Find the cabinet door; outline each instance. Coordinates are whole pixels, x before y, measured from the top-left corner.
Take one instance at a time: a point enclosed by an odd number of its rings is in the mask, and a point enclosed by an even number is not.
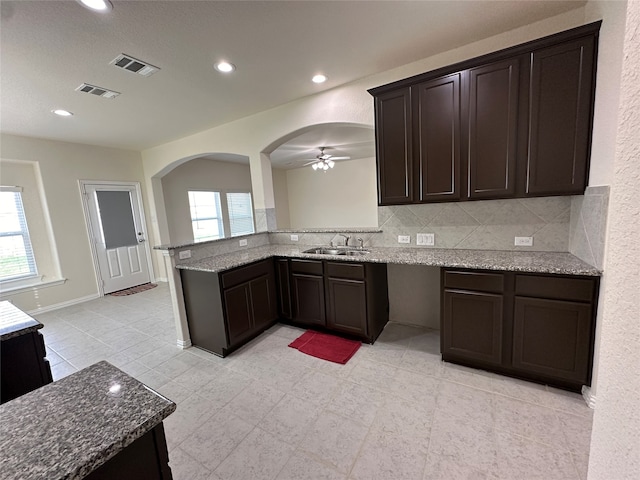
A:
[[[415,156],[417,175],[417,198],[418,202],[443,201],[452,201],[460,199],[460,83],[461,73],[456,73],[414,86],[412,95],[415,99]]]
[[[482,362],[486,364],[500,365],[502,361],[503,300],[502,295],[456,290],[444,290],[443,300],[442,349],[443,356],[450,354],[458,358]]]
[[[513,367],[522,371],[536,373],[565,380],[580,382],[587,385],[590,369],[590,350],[592,331],[592,310],[590,305],[574,302],[520,297],[516,297],[514,313]]]
[[[294,273],[292,276],[292,282],[294,309],[294,320],[303,323],[321,325],[326,326],[324,290],[324,284],[322,276],[299,274]]]
[[[292,319],[291,291],[290,284],[290,278],[289,259],[276,259],[276,275],[278,290],[278,313],[281,318],[288,319]]]
[[[468,198],[492,198],[513,196],[515,192],[518,113],[519,69],[519,58],[514,58],[505,61],[468,70],[469,100],[468,133]]]
[[[271,276],[266,275],[256,279],[252,280],[249,285],[250,291],[251,304],[253,324],[253,329],[258,330],[267,326],[277,318],[277,311],[275,301],[275,285]]]
[[[224,290],[224,305],[227,328],[227,333],[230,345],[234,345],[252,333],[252,316],[251,301],[249,283],[244,283],[228,289]]]
[[[328,278],[326,283],[327,287],[327,326],[338,331],[341,331],[364,337],[367,337],[367,306],[366,287],[364,281],[352,280],[333,278]]]
[[[401,204],[411,203],[413,199],[412,184],[412,136],[411,101],[409,88],[405,88],[376,97],[375,101],[376,117],[376,137],[377,159],[378,201],[380,205]]]
[[[587,186],[594,91],[594,56],[595,40],[592,36],[536,51],[531,54],[529,133],[526,193],[534,195],[551,194],[581,194]]]

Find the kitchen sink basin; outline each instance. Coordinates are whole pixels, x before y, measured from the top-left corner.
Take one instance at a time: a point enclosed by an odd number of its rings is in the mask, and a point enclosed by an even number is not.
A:
[[[365,255],[371,252],[367,250],[363,250],[347,248],[316,247],[311,249],[306,250],[302,253],[307,253],[325,255],[334,255],[357,256]]]

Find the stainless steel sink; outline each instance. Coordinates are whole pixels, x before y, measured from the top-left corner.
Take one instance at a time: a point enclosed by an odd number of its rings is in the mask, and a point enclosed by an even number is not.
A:
[[[320,247],[313,248],[303,251],[303,253],[317,254],[322,255],[334,255],[357,256],[365,255],[371,252],[367,250],[363,250],[348,248],[342,248]]]

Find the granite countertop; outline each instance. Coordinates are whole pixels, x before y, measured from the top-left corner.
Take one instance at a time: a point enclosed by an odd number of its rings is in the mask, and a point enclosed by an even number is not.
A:
[[[0,406],[0,477],[9,479],[33,480],[80,479],[87,475],[157,425],[175,410],[175,404],[105,361],[101,361],[74,374],[29,393]],[[114,385],[121,385],[117,393],[109,393]]]
[[[370,253],[362,256],[327,255],[302,253],[313,246],[269,245],[191,261],[181,262],[176,266],[178,269],[219,272],[273,256],[318,259],[328,259],[334,261],[383,263],[493,270],[592,276],[600,276],[600,271],[569,253],[563,252],[534,252],[446,249],[427,248],[365,247]]]
[[[8,301],[0,301],[0,340],[4,341],[8,339],[26,334],[37,330],[43,328],[43,324],[33,318],[21,310],[16,307]]]

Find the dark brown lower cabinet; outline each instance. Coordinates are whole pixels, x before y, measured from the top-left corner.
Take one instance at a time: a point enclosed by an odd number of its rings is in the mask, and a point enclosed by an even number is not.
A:
[[[503,299],[502,295],[477,292],[445,290],[443,295],[444,309],[443,328],[448,334],[444,337],[442,352],[448,354],[457,355],[491,364],[500,365],[502,360]]]
[[[0,376],[1,380],[0,403],[4,403],[32,391],[53,381],[50,366],[47,359],[43,336],[37,331],[32,331],[18,336],[2,340],[0,346]]]
[[[576,391],[591,381],[595,324],[595,317],[599,278],[587,277],[442,269],[441,347],[443,360],[527,379]]]
[[[360,336],[366,336],[367,330],[366,288],[364,280],[355,280],[328,278],[326,283],[327,289],[327,301],[328,305],[327,318],[327,326],[332,329]]]
[[[273,259],[267,259],[220,273],[185,270],[181,270],[181,274],[187,319],[191,341],[194,345],[219,355],[224,356],[271,326],[277,319],[276,285]]]
[[[513,360],[512,367],[517,370],[564,379],[570,381],[587,378],[589,374],[590,358],[590,338],[592,334],[592,309],[590,305],[573,302],[520,297],[516,297],[514,315]]]
[[[297,259],[291,259],[291,288],[292,318],[295,322],[306,325],[326,326],[324,286],[323,275],[323,266],[322,261]]]
[[[278,298],[278,314],[280,318],[291,320],[292,316],[291,290],[290,285],[290,271],[289,260],[285,258],[276,258],[275,261],[276,275]]]
[[[172,473],[170,468],[166,440],[162,422],[159,425],[138,439],[84,478],[88,480],[102,480],[125,479],[148,480],[172,480]]]

